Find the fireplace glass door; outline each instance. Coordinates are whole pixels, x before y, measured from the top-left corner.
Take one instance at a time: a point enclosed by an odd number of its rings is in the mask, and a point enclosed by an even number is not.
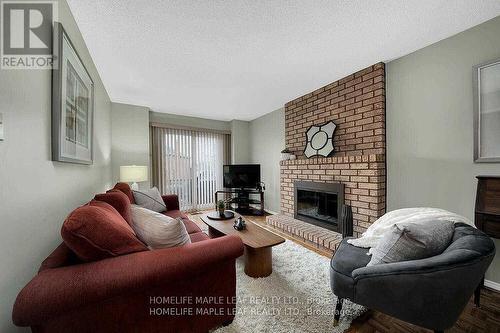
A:
[[[320,192],[307,190],[298,189],[297,192],[297,201],[296,214],[309,219],[314,219],[322,224],[326,224],[331,227],[336,227],[338,220],[338,195],[335,193]]]

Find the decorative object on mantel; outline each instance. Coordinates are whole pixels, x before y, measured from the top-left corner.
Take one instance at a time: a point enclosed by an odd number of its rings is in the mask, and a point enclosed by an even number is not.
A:
[[[474,162],[500,162],[500,58],[474,67],[473,78],[474,108]]]
[[[94,83],[60,22],[56,22],[54,26],[53,50],[55,61],[52,72],[52,160],[55,161],[82,164],[93,164],[93,158]]]
[[[475,218],[474,222],[476,227],[484,232],[491,237],[500,239],[500,176],[477,176],[478,181],[475,208]]]
[[[306,135],[307,142],[304,151],[305,156],[308,158],[315,156],[322,156],[327,157],[334,152],[333,139],[333,134],[336,128],[336,124],[330,121],[321,125],[313,125],[307,130]]]
[[[126,183],[131,183],[131,189],[137,191],[139,188],[137,182],[143,182],[148,180],[148,166],[140,166],[132,165],[130,166],[120,166],[120,181]]]
[[[281,151],[281,160],[288,160],[290,159],[291,151],[287,148],[286,148]]]

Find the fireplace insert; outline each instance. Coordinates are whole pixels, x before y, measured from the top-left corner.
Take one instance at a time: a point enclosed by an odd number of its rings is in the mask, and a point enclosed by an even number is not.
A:
[[[341,218],[342,207],[344,203],[344,184],[338,183],[323,183],[299,181],[294,183],[294,217],[299,220],[332,230],[338,232],[342,232],[339,227],[339,223]]]

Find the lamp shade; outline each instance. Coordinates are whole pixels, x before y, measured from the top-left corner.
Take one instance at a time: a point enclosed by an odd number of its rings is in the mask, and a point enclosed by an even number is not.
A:
[[[140,182],[147,181],[148,179],[148,167],[146,166],[137,166],[134,165],[130,166],[120,166],[120,181],[123,182]]]

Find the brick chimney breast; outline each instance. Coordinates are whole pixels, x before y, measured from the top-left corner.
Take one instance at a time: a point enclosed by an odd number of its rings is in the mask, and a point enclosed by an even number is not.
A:
[[[385,158],[386,150],[385,121],[385,63],[378,63],[291,101],[285,104],[285,137],[286,147],[297,156],[297,160],[282,161],[280,165],[281,173],[281,214],[294,217],[294,181],[301,180],[320,182],[340,182],[345,184],[345,204],[352,206],[354,223],[354,236],[359,236],[367,227],[386,212],[386,167]],[[337,125],[333,139],[335,151],[332,157],[314,157],[307,159],[303,154],[306,143],[306,131],[313,125],[323,124],[331,120]]]

